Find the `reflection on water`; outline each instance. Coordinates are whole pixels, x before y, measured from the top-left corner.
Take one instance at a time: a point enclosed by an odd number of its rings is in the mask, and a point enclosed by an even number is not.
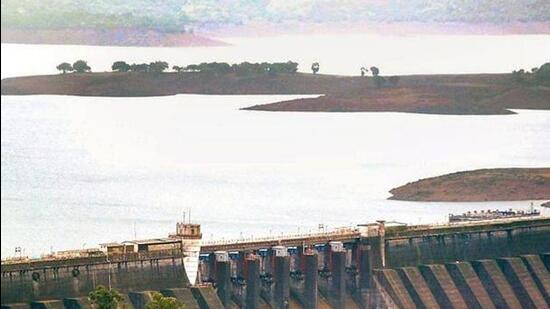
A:
[[[139,98],[101,98],[54,96],[3,96],[1,108],[2,257],[11,255],[15,246],[26,247],[26,253],[34,255],[47,251],[95,245],[100,242],[133,238],[135,225],[138,238],[164,236],[173,230],[183,211],[192,207],[192,217],[202,223],[205,239],[273,234],[315,231],[320,222],[335,227],[383,219],[411,223],[442,222],[448,213],[491,208],[528,208],[529,202],[485,203],[424,203],[387,201],[389,189],[416,179],[461,170],[490,167],[542,167],[550,164],[550,144],[542,142],[550,139],[550,111],[522,111],[516,116],[447,116],[389,113],[284,113],[241,111],[240,107],[294,98],[298,96],[215,96],[181,95],[171,97]]]

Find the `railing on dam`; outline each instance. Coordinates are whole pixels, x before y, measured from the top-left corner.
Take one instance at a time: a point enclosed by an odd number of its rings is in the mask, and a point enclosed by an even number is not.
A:
[[[202,243],[203,247],[208,246],[213,246],[229,244],[241,244],[261,242],[279,241],[286,240],[298,240],[306,238],[319,238],[333,236],[352,235],[356,235],[360,232],[355,228],[339,228],[334,231],[326,232],[310,233],[290,234],[286,234],[278,236],[257,237],[243,238],[237,239],[217,240],[203,241]]]
[[[31,270],[41,268],[74,267],[85,265],[93,265],[111,263],[118,263],[140,261],[146,261],[164,259],[180,258],[184,256],[182,251],[178,250],[161,250],[153,252],[136,252],[120,254],[101,255],[88,257],[81,257],[77,258],[73,257],[61,258],[47,258],[23,260],[11,263],[2,263],[1,268],[2,273],[7,272]]]
[[[230,240],[224,240],[206,241],[201,244],[201,253],[211,253],[216,251],[239,250],[253,249],[260,247],[270,247],[278,245],[291,246],[310,245],[333,240],[340,241],[348,240],[358,238],[361,236],[361,231],[356,228],[341,228],[329,232],[307,233],[265,237],[236,239]]]
[[[387,227],[385,232],[385,240],[393,240],[420,237],[443,235],[459,233],[472,233],[487,232],[507,230],[524,227],[529,227],[550,226],[550,217],[544,216],[534,218],[516,218],[496,219],[484,221],[478,221],[455,223],[434,224],[426,225],[403,226]]]
[[[534,218],[520,218],[496,219],[488,221],[466,222],[423,225],[416,225],[386,226],[383,233],[386,241],[425,237],[464,233],[494,232],[525,227],[531,227],[550,226],[550,217],[541,217]],[[369,226],[361,226],[357,228],[341,228],[334,231],[326,232],[295,234],[266,237],[208,241],[203,242],[201,248],[201,253],[211,253],[215,251],[246,250],[279,245],[290,246],[311,245],[331,241],[352,241],[359,238],[367,236],[374,236],[368,230]]]

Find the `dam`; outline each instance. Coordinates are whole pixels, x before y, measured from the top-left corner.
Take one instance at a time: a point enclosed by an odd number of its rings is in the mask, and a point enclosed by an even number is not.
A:
[[[35,260],[11,260],[2,262],[1,302],[3,308],[74,308],[91,307],[86,295],[97,285],[111,287],[121,292],[128,307],[144,308],[151,299],[151,291],[159,291],[165,295],[175,297],[189,308],[546,308],[550,305],[550,217],[528,217],[439,225],[395,225],[382,221],[317,233],[230,241],[201,241],[200,225],[179,223],[176,233],[163,239],[104,244],[99,249]]]

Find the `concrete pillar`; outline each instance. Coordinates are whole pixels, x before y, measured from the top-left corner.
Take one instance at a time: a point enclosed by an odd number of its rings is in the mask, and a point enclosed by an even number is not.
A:
[[[297,246],[297,253],[296,255],[291,257],[290,267],[291,271],[299,271],[303,273],[304,271],[304,267],[303,260],[304,262],[303,256],[306,249],[304,246]]]
[[[386,260],[385,253],[386,249],[385,242],[385,221],[377,221],[377,223],[364,225],[361,225],[361,244],[370,245],[371,249],[372,261],[372,268],[377,269],[384,268],[386,264]]]
[[[230,263],[228,253],[224,251],[216,251],[215,254],[215,266],[216,272],[215,277],[217,288],[217,294],[220,300],[225,307],[229,307],[231,299],[231,280]]]
[[[246,260],[246,256],[250,253],[245,251],[244,251],[240,251],[238,252],[237,265],[237,276],[244,277],[244,275],[246,272],[245,268]]]
[[[273,273],[275,281],[274,291],[275,309],[285,309],[289,308],[290,296],[290,287],[289,283],[290,277],[290,258],[288,254],[287,248],[282,246],[273,247],[274,259],[274,273]]]
[[[272,257],[271,250],[265,249],[260,249],[256,251],[260,261],[260,273],[262,274],[271,273],[273,272],[272,267],[272,262],[271,264]]]
[[[305,263],[304,294],[304,309],[317,309],[318,289],[318,258],[316,253],[307,253],[303,255]]]
[[[206,263],[208,269],[207,276],[208,274],[208,279],[213,280],[215,280],[216,276],[216,257],[215,253],[211,253],[208,257],[208,263]]]
[[[254,255],[247,255],[245,262],[246,272],[245,276],[246,282],[246,288],[245,309],[260,309],[260,294],[261,282],[259,270],[259,262],[258,258]]]
[[[360,283],[359,285],[360,289],[370,289],[372,286],[372,260],[371,249],[369,245],[360,245],[359,250],[359,277]]]
[[[331,283],[329,288],[332,305],[336,308],[345,308],[345,293],[346,289],[345,284],[345,277],[346,273],[345,271],[346,253],[341,242],[333,242],[335,241],[329,243],[330,249],[331,262],[330,269],[332,274]]]
[[[509,256],[513,255],[514,251],[514,245],[513,230],[509,229],[511,230],[506,230],[507,238],[506,255]]]

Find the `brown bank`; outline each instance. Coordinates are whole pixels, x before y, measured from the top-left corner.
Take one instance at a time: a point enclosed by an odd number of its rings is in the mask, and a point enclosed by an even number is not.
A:
[[[26,95],[41,94],[126,97],[147,96],[158,96],[190,93],[197,94],[320,94],[318,98],[292,100],[243,108],[247,110],[276,111],[333,112],[404,112],[438,114],[470,115],[511,114],[510,109],[550,109],[550,86],[528,85],[514,82],[511,74],[441,75],[400,76],[397,84],[390,87],[377,88],[372,77],[358,77],[299,73],[295,74],[255,74],[242,76],[234,73],[220,74],[202,72],[190,73],[131,73],[77,73],[9,78],[1,81],[1,95]]]
[[[443,201],[456,202],[493,201],[540,200],[550,199],[550,168],[503,168],[501,169],[484,169],[454,173],[436,177],[423,179],[395,188],[390,191],[393,200],[417,201]]]

